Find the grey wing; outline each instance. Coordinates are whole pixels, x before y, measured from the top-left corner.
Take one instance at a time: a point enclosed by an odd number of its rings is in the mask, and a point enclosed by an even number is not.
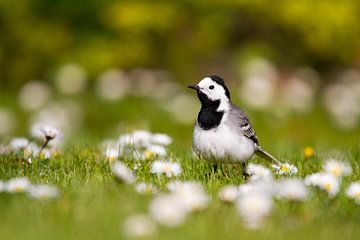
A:
[[[240,126],[240,128],[243,134],[250,139],[253,140],[254,143],[258,144],[258,139],[254,130],[250,123],[250,122],[245,112],[244,112],[239,108],[237,106],[233,105],[233,110],[232,108],[231,114],[233,117],[234,118],[233,121],[236,121]]]

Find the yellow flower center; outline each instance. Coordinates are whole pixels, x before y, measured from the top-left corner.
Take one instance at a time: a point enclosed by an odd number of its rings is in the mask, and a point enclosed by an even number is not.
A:
[[[359,191],[355,193],[355,196],[358,198],[360,198],[360,191]]]
[[[114,156],[110,156],[108,157],[109,161],[110,162],[112,162],[116,161],[117,158]]]
[[[289,171],[289,167],[285,165],[282,165],[280,168],[280,170],[285,172]]]
[[[314,156],[315,152],[314,148],[313,148],[309,146],[307,147],[305,147],[304,151],[304,155],[306,158],[310,158]]]
[[[19,186],[17,186],[16,188],[15,186],[14,192],[18,193],[23,191],[23,188]]]
[[[334,168],[331,170],[331,173],[332,175],[337,177],[341,175],[342,172],[340,168],[338,167]]]
[[[147,157],[147,159],[155,157],[156,154],[154,152],[146,150],[145,152],[144,150],[144,155],[146,159]]]
[[[165,173],[166,172],[170,172],[171,170],[170,166],[169,165],[165,165],[164,168]]]
[[[324,187],[326,191],[330,191],[332,189],[332,185],[330,183],[326,183],[324,186]]]

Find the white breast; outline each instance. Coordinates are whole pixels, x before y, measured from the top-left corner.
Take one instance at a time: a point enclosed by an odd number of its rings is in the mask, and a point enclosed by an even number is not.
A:
[[[207,130],[203,130],[197,123],[195,126],[193,136],[193,149],[196,153],[201,155],[206,158],[211,159],[220,160],[228,160],[231,162],[244,162],[252,157],[254,153],[255,147],[253,141],[244,136],[237,131],[235,131],[222,122],[217,128]]]

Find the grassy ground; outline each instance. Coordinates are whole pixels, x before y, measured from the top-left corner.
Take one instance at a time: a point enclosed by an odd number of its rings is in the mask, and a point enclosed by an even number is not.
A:
[[[197,180],[201,182],[212,197],[211,205],[203,212],[194,214],[180,227],[173,228],[159,227],[152,239],[327,239],[356,239],[360,234],[360,207],[344,195],[344,189],[350,182],[360,180],[359,151],[358,132],[345,133],[335,129],[323,113],[316,112],[302,117],[294,116],[279,126],[267,120],[266,114],[250,112],[254,119],[254,125],[258,131],[264,146],[282,159],[286,159],[299,168],[298,176],[302,177],[320,170],[323,159],[334,150],[340,151],[343,157],[349,162],[353,169],[353,174],[343,180],[341,193],[332,200],[322,192],[312,191],[308,200],[303,203],[292,203],[277,200],[273,212],[267,219],[264,228],[257,230],[248,230],[238,215],[234,206],[225,205],[217,199],[217,191],[225,184],[243,184],[241,170],[224,164],[216,173],[207,162],[196,160],[191,157],[190,147],[191,137],[191,125],[178,125],[164,112],[145,101],[132,99],[109,107],[98,104],[88,105],[91,110],[86,112],[91,120],[86,122],[80,138],[71,139],[63,154],[48,161],[36,160],[30,165],[19,162],[12,155],[0,156],[0,179],[5,180],[19,176],[27,176],[34,183],[45,183],[57,185],[61,192],[59,198],[45,202],[31,199],[25,195],[17,195],[0,193],[0,239],[123,239],[121,228],[124,219],[132,214],[148,212],[148,205],[152,197],[140,195],[135,192],[133,185],[122,185],[114,181],[108,162],[104,158],[97,144],[100,139],[106,136],[114,137],[109,126],[120,120],[131,122],[138,121],[139,108],[143,110],[142,117],[149,120],[151,130],[168,133],[176,139],[169,149],[170,158],[178,160],[184,172],[177,179],[184,180]],[[165,177],[158,178],[149,173],[150,160],[143,162],[137,173],[139,181],[152,182],[165,192],[165,184],[170,180]],[[302,152],[305,145],[313,145],[317,152],[314,158],[305,160]],[[98,136],[94,127],[102,122],[98,113],[102,110],[107,122],[100,124],[105,128],[98,128]],[[254,158],[254,162],[270,166],[265,160]],[[135,163],[129,159],[123,159],[130,168]],[[128,109],[129,104],[134,107]]]

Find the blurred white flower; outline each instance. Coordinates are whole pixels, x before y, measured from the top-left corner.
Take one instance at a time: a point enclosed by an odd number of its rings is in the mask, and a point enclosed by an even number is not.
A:
[[[30,110],[30,111],[38,109],[43,106],[47,103],[50,97],[51,91],[50,93],[50,88],[45,83],[38,81],[33,81],[26,83],[20,90],[18,96],[18,101],[21,108],[25,110]]]
[[[45,125],[41,123],[39,123],[32,126],[31,131],[32,136],[36,138],[41,139],[48,141],[56,139],[61,140],[63,137],[63,133],[58,129],[51,126]]]
[[[18,151],[26,148],[29,144],[29,140],[25,138],[16,137],[16,138],[11,139],[9,143],[10,149],[14,151]]]
[[[277,191],[276,195],[278,198],[285,199],[292,201],[305,201],[308,196],[308,191],[304,183],[301,179],[295,178],[291,178],[287,179],[284,179],[278,182],[276,186],[277,186]]]
[[[63,65],[58,71],[55,77],[55,84],[57,88],[61,93],[66,94],[75,94],[83,92],[85,89],[87,84],[86,73],[84,69],[79,64],[73,63],[68,63],[70,64]]]
[[[218,194],[219,199],[224,202],[231,203],[232,203],[238,198],[239,194],[239,190],[237,186],[233,185],[227,185],[220,189],[219,193]]]
[[[97,81],[96,84],[96,93],[101,99],[112,101],[121,99],[128,95],[131,87],[130,82],[126,74],[120,70],[114,69],[110,69],[101,74],[101,75]]]
[[[270,180],[268,181],[272,180],[272,175],[270,169],[267,168],[262,166],[262,165],[250,163],[247,167],[246,169],[246,173],[250,175],[250,180],[253,181],[260,181],[264,180],[265,181]]]
[[[354,199],[357,204],[360,204],[360,182],[354,182],[349,185],[349,186],[346,190],[346,195],[350,198]]]
[[[197,101],[194,96],[189,95],[189,94],[188,94],[179,93],[175,94],[169,99],[161,103],[163,108],[172,115],[173,119],[182,124],[188,124],[193,123],[194,119],[195,118],[196,118],[198,112],[198,108]],[[186,112],[186,114],[183,113]]]
[[[19,193],[27,191],[31,186],[29,179],[25,177],[22,177],[18,178],[14,178],[9,180],[6,184],[6,188],[7,192],[14,193]]]
[[[174,176],[178,176],[182,173],[181,168],[179,164],[174,162],[167,161],[163,161],[157,160],[158,161],[154,161],[151,166],[150,172],[157,175],[164,174],[169,178]]]
[[[48,199],[52,199],[58,197],[59,193],[58,189],[56,187],[48,185],[34,185],[36,186],[31,186],[28,191],[30,196],[33,198],[38,199],[44,199],[44,200]]]
[[[138,183],[135,187],[136,192],[143,194],[154,194],[158,192],[158,190],[155,185],[154,185],[150,183],[149,183],[141,182],[143,183]]]
[[[15,128],[16,124],[16,118],[14,113],[9,110],[4,108],[0,108],[0,136],[8,135],[8,134],[12,133]]]
[[[160,133],[157,133],[152,135],[151,140],[152,144],[158,145],[162,145],[166,146],[172,143],[172,139],[169,135]]]
[[[252,181],[251,181],[245,184],[241,184],[238,189],[239,193],[239,196],[242,196],[250,194],[265,194],[269,196],[273,196],[276,192],[276,183],[271,179],[264,179],[266,180]]]
[[[119,157],[119,149],[109,147],[105,149],[105,153],[104,154],[107,159],[111,162],[112,162],[116,161]]]
[[[316,173],[306,177],[304,181],[306,185],[311,185],[319,188],[323,190],[328,193],[328,195],[332,197],[336,195],[340,189],[340,184],[339,179],[330,174],[326,173]]]
[[[351,174],[352,170],[351,166],[348,163],[339,161],[331,158],[331,159],[326,160],[323,166],[324,171],[327,173],[339,178],[346,176],[348,176]]]
[[[298,171],[297,167],[293,165],[288,163],[285,163],[280,166],[275,164],[271,166],[276,170],[276,174],[281,175],[289,175],[296,174]]]
[[[272,200],[269,196],[265,194],[254,193],[252,194],[247,194],[240,197],[237,202],[236,205],[239,213],[246,223],[249,228],[260,228],[264,218],[270,214],[273,206]]]
[[[259,59],[254,59],[243,65],[243,70],[242,77],[244,80],[240,90],[239,95],[246,103],[252,107],[260,109],[265,109],[271,105],[275,95],[277,80],[277,71],[274,65],[266,59],[257,58]]]
[[[169,194],[165,195],[162,195],[154,198],[150,205],[150,213],[151,217],[161,224],[166,226],[173,227],[177,226],[181,224],[185,221],[188,212],[184,204],[179,197],[175,194]]]
[[[122,182],[124,182],[128,184],[134,183],[136,178],[130,169],[123,163],[119,161],[117,161],[111,164],[111,166],[112,172],[116,179]]]
[[[167,156],[167,152],[165,147],[160,145],[149,145],[144,152],[145,156],[146,157],[148,158],[154,156],[163,157]]]
[[[156,226],[154,222],[147,216],[146,215],[138,214],[139,215],[134,215],[127,218],[124,223],[123,226],[123,231],[126,237],[131,238],[143,238],[147,237],[151,235],[155,232],[156,228]]]
[[[7,187],[5,182],[4,182],[0,180],[0,193],[6,191],[7,190],[6,187]]]
[[[200,182],[192,181],[182,181],[176,180],[168,183],[166,186],[169,191],[174,193],[193,192],[199,192],[203,191],[203,188]]]

